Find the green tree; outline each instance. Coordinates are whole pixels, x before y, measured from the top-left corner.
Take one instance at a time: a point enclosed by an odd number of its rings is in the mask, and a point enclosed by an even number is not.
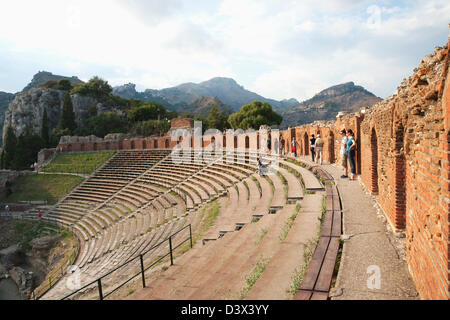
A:
[[[84,131],[85,135],[89,135],[91,134],[102,138],[108,134],[113,133],[127,133],[127,124],[126,120],[122,118],[115,113],[109,112],[111,113],[104,113],[92,118],[87,120],[87,131]]]
[[[267,102],[263,103],[259,101],[255,101],[251,103],[243,106],[239,112],[233,114],[228,118],[228,122],[233,129],[243,129],[245,130],[251,128],[257,130],[263,125],[280,125],[283,119],[280,115],[274,112],[271,106]]]
[[[57,89],[60,90],[69,91],[73,89],[72,83],[67,79],[62,79],[58,81],[57,85]]]
[[[44,143],[45,147],[49,147],[50,143],[49,129],[48,124],[48,118],[46,109],[44,108],[43,116],[42,120],[41,131],[41,137]]]
[[[29,169],[32,164],[37,161],[37,155],[38,153],[44,145],[42,138],[39,135],[31,133],[31,129],[27,128],[24,133],[20,135],[17,141],[15,156],[14,156],[12,168],[16,170],[25,170]]]
[[[65,129],[61,130],[53,129],[51,134],[50,141],[50,147],[54,147],[58,146],[60,140],[62,136],[68,136],[71,134],[69,130],[70,129]]]
[[[14,131],[11,126],[8,126],[5,138],[4,146],[2,154],[3,161],[2,165],[2,169],[11,169],[13,166],[13,162],[16,152],[17,142],[17,138]]]
[[[70,94],[67,91],[64,97],[64,101],[60,119],[59,128],[57,129],[61,130],[68,129],[71,135],[75,130],[76,130],[77,126],[75,122],[75,114],[73,110],[73,106]]]
[[[133,122],[153,120],[160,120],[165,118],[167,114],[167,110],[160,104],[152,102],[148,102],[141,106],[132,108],[128,112],[128,117],[129,121]]]
[[[208,129],[217,129],[223,132],[225,129],[229,128],[228,123],[228,116],[226,112],[224,111],[219,110],[219,108],[217,104],[211,107],[209,112],[208,121]]]
[[[105,98],[110,96],[112,92],[112,87],[108,83],[108,82],[102,79],[97,76],[95,76],[86,83],[76,85],[71,91],[71,94],[77,94],[94,97],[95,98]]]

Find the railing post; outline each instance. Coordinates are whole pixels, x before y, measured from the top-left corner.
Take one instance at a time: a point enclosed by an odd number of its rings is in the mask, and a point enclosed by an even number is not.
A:
[[[99,299],[102,300],[103,300],[103,294],[102,289],[101,278],[99,278],[97,282],[98,282],[98,283]]]
[[[169,237],[169,241],[170,253],[171,264],[173,267],[173,261],[172,246],[172,237]]]
[[[141,267],[142,278],[143,288],[145,288],[146,287],[145,276],[144,264],[143,260],[143,256],[141,253],[140,257]]]
[[[189,225],[190,237],[190,242],[191,250],[193,247],[192,232],[192,228],[191,225]]]

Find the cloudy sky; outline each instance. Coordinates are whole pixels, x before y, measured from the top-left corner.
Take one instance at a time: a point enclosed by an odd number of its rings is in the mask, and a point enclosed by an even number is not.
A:
[[[247,89],[273,99],[295,98],[301,101],[330,86],[349,81],[353,81],[382,97],[392,95],[403,78],[411,74],[424,55],[432,52],[435,46],[442,46],[449,40],[450,4],[449,0],[391,1],[337,0],[333,1],[303,0],[86,0],[54,1],[50,0],[2,1],[0,19],[0,91],[15,92],[22,90],[36,72],[43,70],[62,75],[75,75],[84,81],[97,74],[114,86],[130,82],[137,84],[138,91],[148,88],[160,89],[188,82],[201,82],[217,76],[233,78]]]

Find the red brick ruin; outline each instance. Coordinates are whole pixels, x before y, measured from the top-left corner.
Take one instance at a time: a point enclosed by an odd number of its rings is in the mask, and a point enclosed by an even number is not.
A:
[[[423,299],[450,299],[449,288],[450,275],[449,271],[450,181],[450,140],[449,121],[450,99],[449,50],[447,45],[442,48],[436,48],[432,54],[426,56],[415,70],[413,75],[402,82],[396,94],[375,105],[369,109],[363,108],[356,114],[340,116],[333,122],[319,122],[285,130],[279,133],[286,141],[285,152],[290,153],[293,139],[298,140],[298,155],[310,156],[309,143],[312,134],[320,133],[325,142],[323,153],[324,161],[330,163],[339,163],[340,144],[335,142],[341,139],[340,131],[344,128],[353,130],[358,146],[356,158],[357,172],[366,188],[373,194],[378,195],[378,202],[393,229],[406,233],[407,262],[418,291]],[[65,143],[58,146],[58,152],[76,152],[118,150],[173,149],[182,139],[172,142],[171,135],[160,137],[138,138],[115,141]],[[223,134],[214,136],[218,147],[228,148],[261,149],[260,132],[247,133],[243,132],[239,134]],[[188,119],[174,119],[172,123],[172,129],[187,127],[192,128],[193,122]],[[206,146],[210,144],[211,138],[195,142],[193,137],[188,146]]]

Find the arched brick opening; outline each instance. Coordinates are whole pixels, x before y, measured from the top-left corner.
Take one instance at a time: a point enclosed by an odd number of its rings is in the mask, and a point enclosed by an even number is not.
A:
[[[404,229],[406,226],[406,162],[404,146],[404,128],[401,122],[395,130],[395,197],[395,216],[396,214],[395,222],[397,229]]]
[[[261,149],[260,148],[260,136],[258,131],[257,136],[257,150]]]
[[[267,149],[269,153],[272,151],[272,146],[273,142],[272,139],[272,135],[269,133],[267,141]],[[295,136],[295,129],[294,131],[294,138]]]
[[[307,156],[309,155],[309,151],[310,147],[309,146],[309,137],[307,133],[305,131],[304,138],[304,155]]]
[[[142,141],[142,147],[144,150],[147,149],[147,143],[145,139]]]
[[[169,149],[169,141],[167,138],[165,141],[165,149]]]
[[[106,142],[105,146],[106,150],[110,150],[110,142]]]
[[[67,148],[67,152],[72,152],[72,145],[70,144],[68,144]]]
[[[249,149],[250,147],[250,140],[249,136],[246,136],[245,139],[245,149]]]
[[[378,185],[378,141],[376,132],[375,128],[373,128],[371,134],[371,185],[371,189],[370,191],[374,194],[378,194],[379,190]]]
[[[98,150],[97,143],[94,143],[93,146],[93,150],[96,151]]]
[[[81,151],[84,152],[85,150],[85,144],[83,143],[82,142],[80,148],[81,146]]]
[[[154,149],[158,149],[158,140],[155,139],[153,145],[154,145]]]
[[[223,139],[223,147],[225,150],[226,146],[226,137],[224,134]]]
[[[135,142],[133,139],[131,142],[131,149],[134,150],[135,148]]]
[[[336,162],[335,157],[335,137],[333,131],[330,131],[330,133],[328,139],[328,147],[329,161],[330,163],[334,163]]]
[[[238,147],[238,137],[236,136],[234,136],[234,149],[237,149]]]

